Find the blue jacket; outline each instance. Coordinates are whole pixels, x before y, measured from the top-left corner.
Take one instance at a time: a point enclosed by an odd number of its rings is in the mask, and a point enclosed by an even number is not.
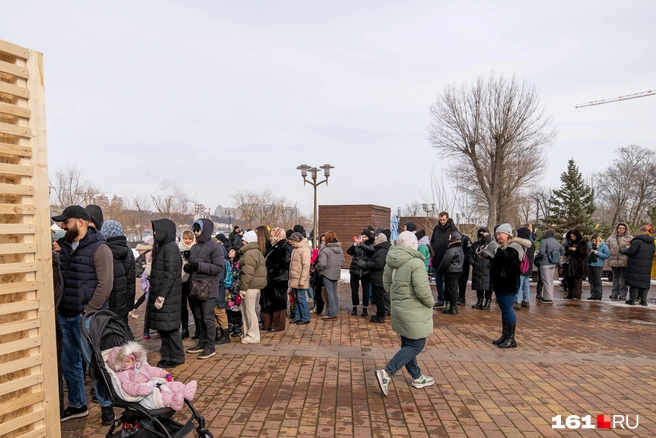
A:
[[[65,242],[64,238],[59,239],[58,243],[61,249],[59,254],[61,271],[64,285],[64,292],[58,310],[63,316],[70,317],[78,315],[84,311],[95,292],[98,281],[95,268],[94,257],[96,250],[102,245],[107,245],[104,236],[93,227],[89,227],[87,234],[80,240],[75,252],[69,243]]]
[[[604,261],[610,257],[610,251],[607,245],[603,241],[597,248],[598,253],[597,255],[597,259],[595,262],[591,262],[591,256],[594,255],[590,252],[588,256],[588,266],[595,267],[604,267]],[[589,248],[592,249],[592,244],[588,243]]]

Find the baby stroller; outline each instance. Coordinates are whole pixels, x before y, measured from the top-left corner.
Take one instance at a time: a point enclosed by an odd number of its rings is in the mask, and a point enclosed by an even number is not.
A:
[[[125,401],[118,395],[112,384],[112,377],[106,366],[102,352],[134,340],[131,330],[126,326],[125,322],[112,312],[107,310],[100,311],[86,313],[81,319],[81,333],[90,344],[92,352],[92,357],[89,369],[92,378],[104,383],[115,407],[124,409],[120,417],[116,419],[107,434],[105,438],[120,438],[124,437],[137,438],[155,437],[168,438],[178,438],[185,437],[195,428],[200,438],[213,438],[211,432],[205,428],[205,418],[198,413],[190,402],[185,399],[185,403],[190,409],[193,416],[184,424],[176,422],[172,418],[176,411],[170,408],[154,409],[147,409],[138,403]],[[85,330],[85,324],[89,318],[89,331]],[[194,421],[199,425],[194,427]]]

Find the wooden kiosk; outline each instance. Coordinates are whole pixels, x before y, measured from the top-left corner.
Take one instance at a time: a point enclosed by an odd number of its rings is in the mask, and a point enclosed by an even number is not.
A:
[[[0,438],[60,437],[54,304],[50,234],[49,184],[48,179],[43,68],[43,57],[41,53],[0,40]]]

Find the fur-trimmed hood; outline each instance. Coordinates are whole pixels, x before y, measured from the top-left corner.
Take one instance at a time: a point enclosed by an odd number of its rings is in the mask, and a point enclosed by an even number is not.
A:
[[[113,370],[117,372],[123,371],[125,367],[126,358],[131,355],[133,356],[135,363],[147,363],[147,353],[141,344],[135,341],[131,341],[124,345],[112,349],[109,354],[107,361],[108,366]]]

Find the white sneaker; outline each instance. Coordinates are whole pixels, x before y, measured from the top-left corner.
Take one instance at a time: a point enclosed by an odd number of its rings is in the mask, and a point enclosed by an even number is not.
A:
[[[385,370],[381,370],[375,370],[375,375],[377,379],[380,389],[384,396],[388,396],[388,386],[391,379]]]
[[[434,384],[435,383],[435,379],[429,376],[424,375],[422,374],[419,378],[414,380],[411,384],[412,387],[417,388],[422,388],[430,386]]]

